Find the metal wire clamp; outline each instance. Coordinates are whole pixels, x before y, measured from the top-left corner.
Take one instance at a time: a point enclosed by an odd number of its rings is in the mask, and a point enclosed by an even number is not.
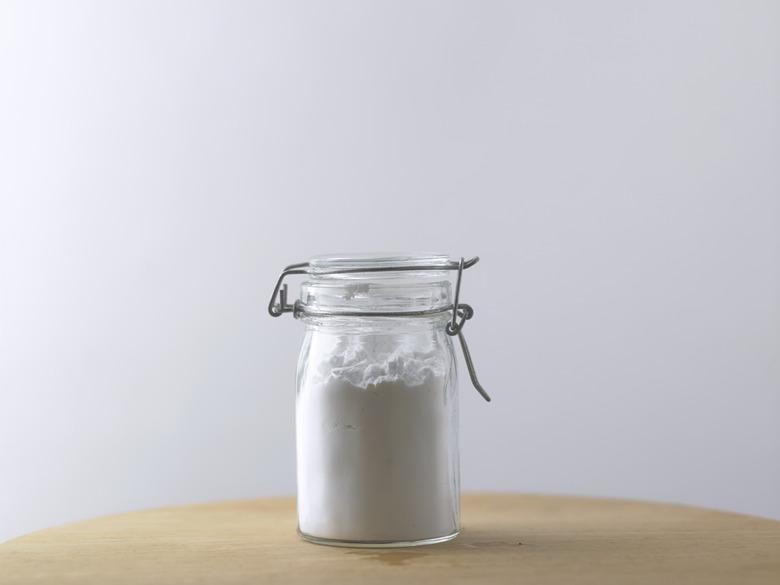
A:
[[[445,328],[446,333],[459,339],[471,382],[480,395],[488,402],[492,399],[478,381],[473,360],[462,330],[466,322],[474,316],[474,310],[470,305],[459,302],[462,276],[464,270],[474,265],[480,260],[477,256],[467,260],[461,257],[459,261],[451,261],[446,264],[423,266],[392,266],[370,267],[330,270],[322,274],[338,274],[378,272],[457,270],[454,299],[452,304],[446,307],[426,310],[401,312],[402,311],[386,312],[354,311],[350,312],[339,311],[338,313],[310,312],[297,300],[292,304],[288,303],[288,286],[284,281],[287,276],[293,275],[312,274],[310,263],[307,262],[292,264],[284,268],[277,280],[268,307],[269,314],[274,318],[289,312],[296,318],[304,316],[320,316],[336,315],[344,317],[416,317],[428,316],[451,311],[451,317]]]

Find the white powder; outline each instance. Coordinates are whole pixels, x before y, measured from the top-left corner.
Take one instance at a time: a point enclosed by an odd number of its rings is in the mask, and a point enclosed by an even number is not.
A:
[[[387,345],[395,347],[391,353],[382,353],[383,342],[376,337],[370,348],[345,336],[330,355],[315,370],[304,375],[297,403],[297,452],[299,529],[305,534],[321,538],[351,541],[413,541],[450,535],[458,529],[457,429],[455,395],[446,393],[447,374],[440,352],[423,353],[406,352],[389,340]]]

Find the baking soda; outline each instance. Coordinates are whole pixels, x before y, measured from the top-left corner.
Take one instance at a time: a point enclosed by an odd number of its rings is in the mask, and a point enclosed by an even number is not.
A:
[[[456,395],[447,393],[448,373],[437,352],[426,354],[400,350],[394,339],[373,338],[369,348],[364,340],[357,345],[346,335],[334,352],[314,370],[303,377],[297,403],[297,455],[299,528],[304,534],[318,538],[348,541],[414,541],[446,536],[458,531],[457,420],[448,420],[448,413],[458,411],[443,406]],[[383,353],[383,347],[395,347],[391,352]]]

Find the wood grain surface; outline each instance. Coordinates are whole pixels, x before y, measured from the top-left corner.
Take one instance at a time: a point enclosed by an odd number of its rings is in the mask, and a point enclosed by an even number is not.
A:
[[[237,501],[142,511],[107,517],[44,530],[0,544],[0,584],[26,584],[249,584],[300,583],[343,584],[407,583],[532,583],[537,584],[602,583],[780,584],[780,522],[728,513],[671,505],[601,499],[523,495],[484,495],[464,495],[462,506],[463,528],[461,536],[453,542],[409,549],[354,549],[325,547],[304,542],[296,535],[295,500],[288,498]]]

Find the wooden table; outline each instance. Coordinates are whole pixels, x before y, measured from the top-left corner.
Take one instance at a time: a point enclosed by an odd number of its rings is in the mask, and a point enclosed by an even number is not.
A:
[[[1,584],[66,583],[113,585],[130,584],[251,584],[296,583],[346,584],[401,583],[529,583],[538,584],[599,583],[780,584],[780,522],[728,513],[671,505],[600,499],[523,495],[465,495],[462,502],[463,532],[453,542],[409,549],[353,549],[318,546],[301,541],[296,534],[294,499],[276,498],[158,509],[105,517],[37,532],[0,544],[0,580]]]

